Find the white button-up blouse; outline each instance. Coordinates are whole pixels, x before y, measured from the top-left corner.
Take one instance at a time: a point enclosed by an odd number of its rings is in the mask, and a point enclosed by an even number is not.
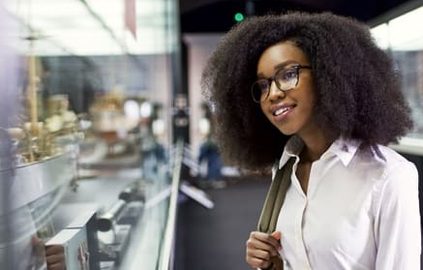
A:
[[[283,166],[291,156],[296,159],[291,178],[292,183],[287,192],[285,200],[278,219],[277,228],[282,234],[281,242],[282,246],[281,255],[284,261],[285,270],[304,270],[308,269],[319,270],[420,270],[421,239],[418,194],[418,174],[414,165],[388,147],[380,146],[365,150],[359,147],[359,142],[339,139],[332,144],[319,160],[313,162],[310,173],[307,195],[304,193],[295,174],[299,159],[298,155],[303,147],[302,141],[297,137],[292,137],[286,146],[279,163],[279,167]]]

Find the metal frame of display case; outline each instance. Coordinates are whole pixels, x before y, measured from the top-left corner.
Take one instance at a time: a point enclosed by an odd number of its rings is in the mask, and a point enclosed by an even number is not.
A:
[[[139,224],[133,234],[133,238],[123,261],[119,269],[131,270],[140,269],[150,269],[167,270],[173,268],[173,257],[177,211],[178,206],[177,203],[179,188],[183,155],[183,141],[178,141],[174,152],[170,159],[170,168],[163,167],[159,169],[150,190],[146,192],[146,199],[144,208],[144,212]],[[167,169],[171,169],[171,174],[170,176]]]

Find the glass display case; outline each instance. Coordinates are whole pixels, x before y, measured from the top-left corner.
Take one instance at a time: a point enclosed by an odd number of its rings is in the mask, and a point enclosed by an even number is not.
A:
[[[414,1],[399,7],[387,14],[370,22],[372,34],[379,46],[389,52],[392,56],[401,77],[401,83],[403,92],[412,110],[412,115],[414,122],[414,129],[405,137],[401,139],[399,145],[391,145],[395,149],[408,154],[423,155],[423,34],[420,29],[423,22],[423,4],[419,1]]]
[[[47,263],[70,270],[127,269],[167,269],[170,262],[175,218],[180,148],[172,145],[172,98],[176,56],[179,52],[178,0],[113,0],[107,1],[85,0],[32,0],[0,1],[0,111],[0,236],[0,264],[2,269],[47,269]]]

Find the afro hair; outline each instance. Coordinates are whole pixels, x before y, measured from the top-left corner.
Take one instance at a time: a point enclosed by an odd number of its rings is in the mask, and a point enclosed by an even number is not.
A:
[[[270,123],[261,111],[259,105],[253,102],[250,93],[251,84],[257,79],[256,71],[259,58],[265,49],[279,42],[291,40],[306,54],[309,59],[314,78],[317,101],[314,110],[314,117],[329,136],[361,140],[365,146],[395,142],[412,127],[409,108],[401,92],[399,77],[393,66],[391,58],[375,44],[366,25],[353,19],[326,13],[313,14],[300,12],[292,12],[281,15],[272,15],[248,18],[231,29],[223,38],[209,60],[203,73],[202,86],[206,97],[213,106],[217,125],[217,139],[225,159],[244,168],[256,170],[268,168],[279,158],[289,137],[283,134]]]

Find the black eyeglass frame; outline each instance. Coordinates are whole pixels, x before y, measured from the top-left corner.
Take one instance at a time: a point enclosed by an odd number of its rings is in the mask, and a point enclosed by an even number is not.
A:
[[[288,91],[295,88],[298,84],[299,80],[299,73],[300,69],[311,69],[312,67],[308,65],[305,65],[297,64],[287,68],[283,68],[276,70],[273,76],[268,78],[263,78],[255,81],[251,86],[251,94],[252,98],[255,103],[260,103],[262,99],[262,97],[258,100],[255,99],[254,90],[254,86],[259,82],[264,80],[267,81],[268,86],[266,96],[263,100],[266,100],[268,97],[270,92],[270,88],[273,81],[276,85],[279,90],[283,92]],[[281,88],[277,80],[275,80],[276,76],[281,72],[282,72],[293,69],[294,69],[296,73],[296,82],[294,86],[288,89],[281,89]]]

